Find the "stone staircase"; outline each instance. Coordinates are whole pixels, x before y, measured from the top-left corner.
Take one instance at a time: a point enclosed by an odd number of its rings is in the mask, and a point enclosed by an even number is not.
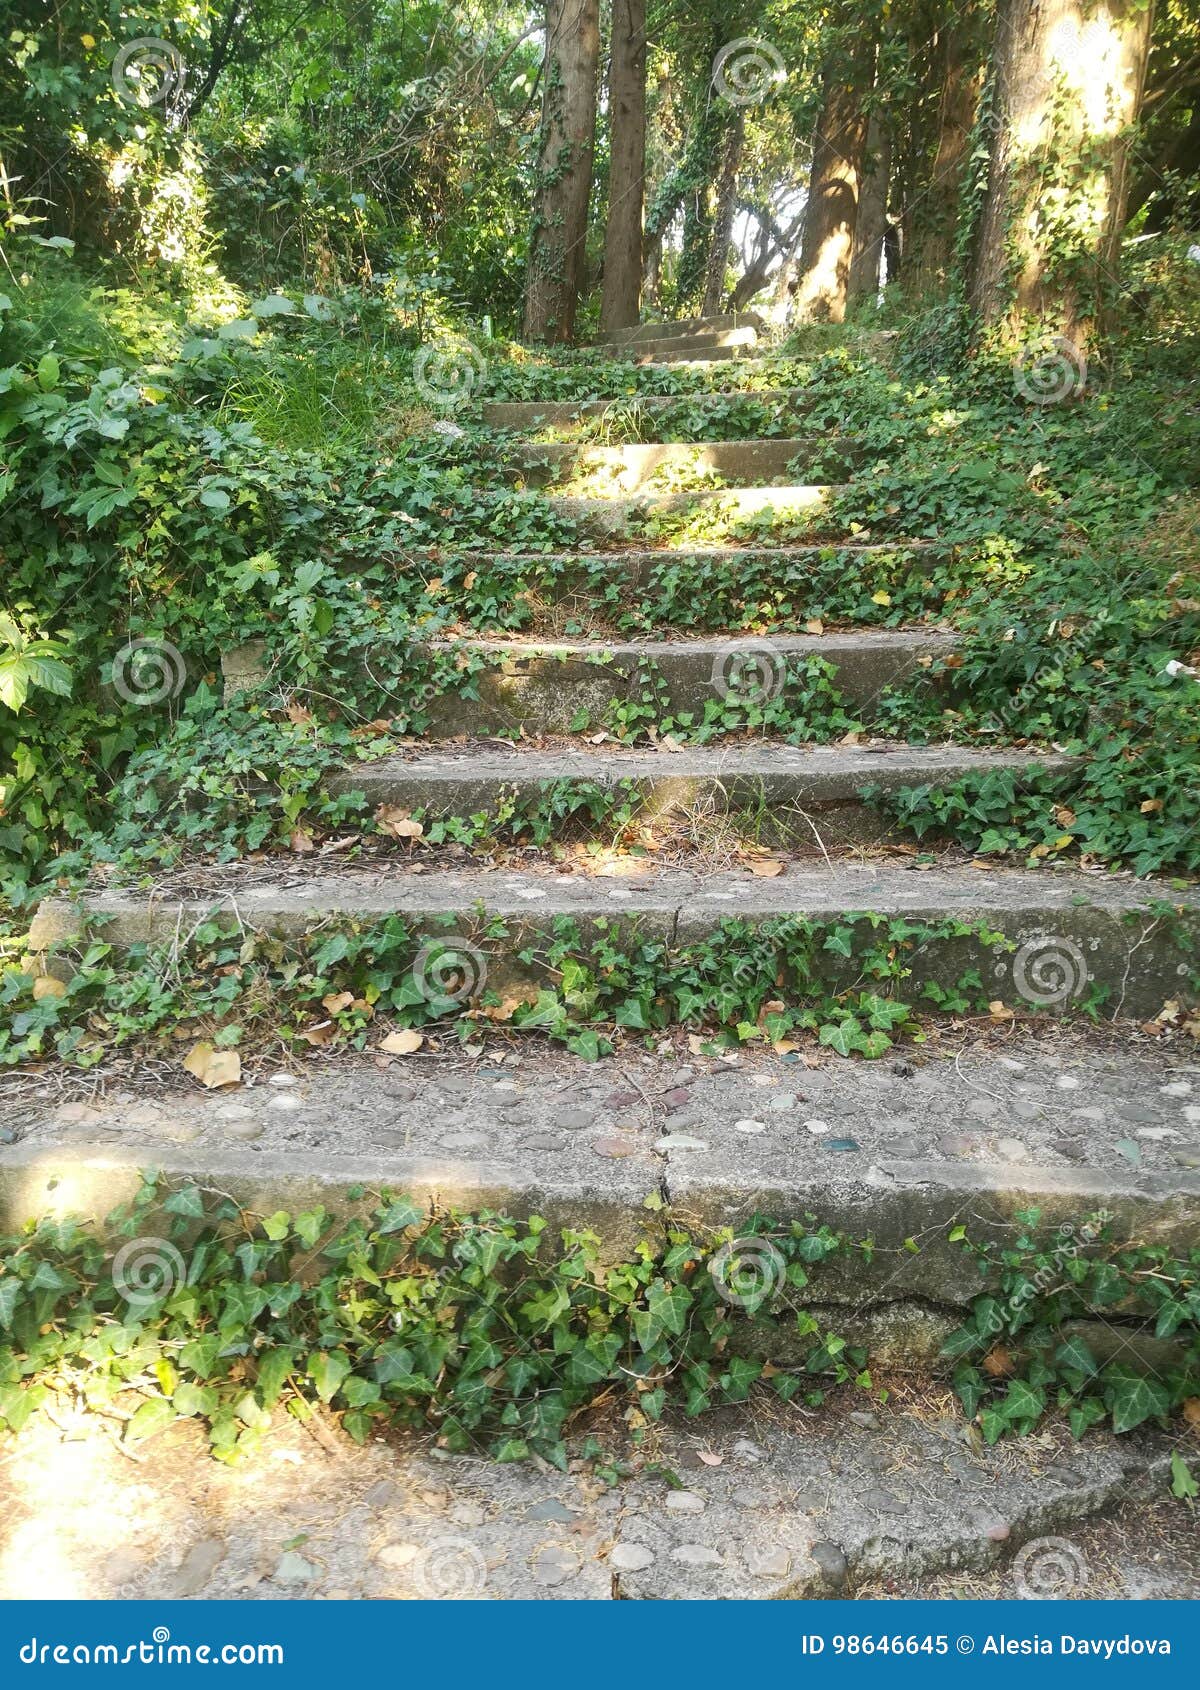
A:
[[[971,1288],[945,1234],[957,1221],[1001,1241],[1030,1206],[1067,1226],[1101,1207],[1139,1234],[1191,1245],[1200,1206],[1200,1061],[1095,1043],[1064,1022],[1048,1038],[1011,1020],[1032,1009],[1070,1010],[1098,990],[1102,1017],[1154,1017],[1189,968],[1180,928],[1200,920],[1196,891],[1092,874],[1012,870],[881,853],[896,838],[877,795],[991,769],[1024,776],[1068,767],[1056,754],[886,742],[812,747],[761,736],[707,744],[596,744],[592,727],[612,702],[636,698],[646,664],[657,666],[670,710],[699,712],[737,663],[823,660],[856,708],[954,648],[952,632],[921,629],[768,635],[470,638],[465,647],[486,661],[474,696],[434,698],[427,741],[337,776],[330,790],[423,819],[478,816],[574,784],[629,797],[648,815],[722,820],[777,855],[780,871],[762,877],[743,862],[627,860],[611,873],[583,873],[535,850],[501,868],[390,856],[340,868],[336,858],[274,858],[161,877],[151,890],[101,886],[70,912],[46,910],[45,919],[101,931],[115,949],[191,932],[204,917],[282,935],[319,933],[340,922],[400,915],[416,934],[456,934],[487,961],[475,995],[546,983],[545,932],[568,917],[587,943],[620,930],[684,960],[733,919],[747,931],[792,915],[819,922],[943,924],[913,949],[905,998],[973,976],[1009,1042],[968,1054],[965,1031],[941,1040],[953,1063],[901,1046],[880,1064],[753,1045],[724,1057],[671,1027],[598,1066],[553,1049],[426,1050],[412,1059],[300,1063],[225,1095],[111,1093],[83,1110],[46,1101],[24,1111],[18,1146],[0,1155],[0,1210],[9,1222],[69,1200],[100,1213],[131,1192],[148,1157],[169,1177],[214,1184],[262,1213],[319,1202],[344,1210],[364,1185],[407,1190],[425,1206],[494,1207],[596,1232],[613,1261],[668,1224],[645,1205],[650,1193],[695,1222],[734,1227],[759,1210],[785,1220],[811,1215],[880,1241],[875,1263],[828,1292],[844,1321],[899,1368],[925,1372]],[[721,1585],[737,1491],[683,1451],[700,1519],[682,1533],[668,1507],[624,1538],[634,1549],[613,1561],[605,1530],[576,1555],[596,1590],[540,1575],[532,1536],[530,1574],[500,1580],[499,1594],[593,1594],[624,1566],[623,1595],[840,1595],[856,1565],[863,1578],[991,1563],[1019,1543],[1160,1484],[1166,1446],[1152,1438],[1103,1442],[1060,1466],[1052,1500],[1022,1453],[1001,1464],[940,1422],[942,1443],[906,1418],[921,1495],[938,1494],[936,1529],[895,1527],[895,1498],[870,1482],[897,1447],[888,1426],[864,1469],[853,1427],[804,1460],[792,1432],[760,1436],[776,1464],[754,1527],[764,1546]],[[687,555],[732,572],[769,545],[787,569],[803,571],[818,535],[853,567],[874,552],[929,548],[863,545],[833,528],[827,486],[804,481],[805,439],[598,446],[570,434],[624,405],[628,362],[719,364],[752,357],[760,324],[748,315],[625,330],[586,402],[489,402],[482,413],[529,480],[579,523],[582,542],[628,602],[662,554],[655,522],[732,508],[732,533],[687,541]],[[736,1417],[717,1432],[715,1465],[747,1463]],[[834,987],[856,981],[854,960],[830,948],[818,965]],[[745,516],[795,525],[748,541],[736,528]],[[1044,975],[1046,955],[1079,974],[1065,994]],[[660,481],[702,471],[724,485],[679,491]],[[253,684],[256,665],[243,655],[228,662],[231,683]],[[550,1507],[537,1484],[521,1477],[520,1508]],[[674,401],[642,399],[649,418]]]
[[[1046,951],[1074,976],[1061,1008],[1097,992],[1109,1017],[1153,1015],[1178,987],[1188,965],[1177,927],[1160,910],[1170,904],[1195,922],[1200,896],[1125,879],[975,865],[910,867],[869,855],[898,840],[883,803],[888,794],[992,771],[1023,778],[1068,770],[1068,760],[1053,753],[885,742],[797,747],[770,736],[620,746],[595,730],[610,705],[638,700],[650,671],[656,676],[656,708],[700,718],[706,702],[746,686],[762,703],[809,660],[820,659],[848,705],[864,710],[887,689],[954,651],[952,631],[917,630],[705,635],[697,638],[469,637],[454,644],[485,662],[474,689],[432,697],[426,742],[331,778],[329,792],[429,820],[493,814],[573,785],[635,802],[643,815],[730,818],[760,846],[793,853],[779,878],[758,878],[746,868],[680,869],[643,862],[616,878],[566,872],[544,856],[504,874],[397,860],[362,871],[267,861],[227,866],[218,900],[166,876],[152,898],[112,889],[89,898],[86,912],[118,946],[194,923],[213,902],[278,932],[296,934],[337,919],[396,913],[419,929],[474,933],[484,912],[507,919],[508,931],[487,949],[491,985],[536,982],[540,971],[519,961],[533,934],[562,916],[578,919],[586,932],[621,918],[681,949],[732,916],[755,924],[792,913],[824,921],[857,911],[881,920],[959,921],[964,931],[923,942],[912,959],[911,990],[945,985],[972,968],[991,1002],[1016,1013],[1054,1003],[1034,986],[1023,996],[1024,960],[1044,972]],[[814,524],[850,569],[906,550],[918,570],[930,544],[861,545],[837,529],[827,504],[835,488],[804,480],[805,438],[599,446],[569,438],[583,420],[620,403],[629,355],[646,351],[703,365],[716,351],[749,358],[762,325],[750,314],[623,330],[593,377],[600,397],[581,403],[485,403],[483,416],[554,510],[576,521],[582,546],[570,564],[609,571],[624,602],[636,601],[640,582],[664,552],[656,525],[678,518],[665,543],[733,574],[769,547],[773,568],[800,574],[817,548],[796,533]],[[687,521],[717,511],[730,529],[714,539],[690,540]],[[260,679],[253,657],[233,652],[225,665],[232,685]],[[698,472],[720,475],[719,487],[663,488],[658,478]],[[766,522],[752,544],[739,535],[745,517]],[[515,572],[545,560],[513,554],[504,560]],[[550,427],[564,439],[531,440]],[[448,649],[436,640],[412,651]]]

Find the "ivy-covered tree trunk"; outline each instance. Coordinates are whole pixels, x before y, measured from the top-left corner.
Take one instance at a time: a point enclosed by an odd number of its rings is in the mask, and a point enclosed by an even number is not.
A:
[[[646,118],[646,0],[613,0],[611,57],[608,83],[610,151],[609,200],[606,230],[601,322],[605,331],[636,325],[640,312],[643,266],[643,221],[645,188]]]
[[[891,142],[890,132],[883,114],[877,110],[870,115],[867,142],[847,290],[848,300],[874,296],[878,290],[887,224],[888,185],[890,176]]]
[[[868,123],[866,104],[873,81],[875,46],[873,31],[860,32],[857,41],[852,38],[830,55],[824,72],[822,107],[813,143],[813,160],[799,264],[796,312],[798,320],[840,322],[844,319]]]
[[[584,266],[588,207],[592,184],[599,56],[599,0],[547,0],[543,101],[535,195],[535,212],[527,270],[524,325],[525,339],[563,342],[572,340]]]
[[[977,103],[981,76],[982,45],[977,32],[955,22],[937,31],[935,50],[938,73],[937,104],[937,138],[928,180],[915,197],[909,228],[911,285],[914,291],[945,291],[953,276],[959,210]]]
[[[702,314],[710,316],[719,312],[723,295],[737,201],[737,186],[745,135],[745,112],[739,108],[733,117],[726,138],[709,249]]]
[[[686,179],[682,244],[677,274],[676,307],[681,313],[699,303],[706,278],[713,227],[713,218],[710,200],[722,155],[723,144],[730,121],[731,108],[713,99],[700,116],[689,145],[684,167]]]
[[[1153,0],[1000,0],[987,110],[993,136],[987,180],[970,266],[969,299],[982,324],[1020,336],[1032,324],[1084,345],[1102,320],[1115,282],[1128,188],[1130,128],[1138,116],[1150,43]]]

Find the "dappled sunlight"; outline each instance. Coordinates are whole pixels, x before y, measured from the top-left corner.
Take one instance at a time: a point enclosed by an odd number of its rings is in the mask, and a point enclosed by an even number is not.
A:
[[[115,1570],[118,1582],[135,1581],[148,1562],[166,1555],[178,1533],[179,1503],[103,1436],[99,1416],[82,1415],[65,1437],[48,1420],[35,1421],[10,1453],[4,1468],[3,1489],[8,1528],[0,1554],[0,1599],[82,1600],[98,1596],[97,1563],[105,1567],[104,1582]],[[114,1436],[120,1431],[120,1422],[109,1421]],[[123,1594],[139,1595],[136,1585]]]
[[[1123,43],[1121,24],[1127,6],[1118,15],[1103,3],[1081,25],[1077,15],[1062,16],[1051,28],[1046,53],[1052,69],[1074,96],[1082,111],[1087,133],[1096,137],[1116,134],[1131,118],[1140,82]],[[1070,5],[1071,14],[1077,13],[1077,5]]]

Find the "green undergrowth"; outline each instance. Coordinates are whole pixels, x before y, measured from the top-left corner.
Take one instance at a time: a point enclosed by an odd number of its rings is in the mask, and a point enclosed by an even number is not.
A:
[[[23,907],[66,851],[156,850],[164,832],[229,853],[342,816],[322,787],[332,769],[424,732],[438,692],[473,694],[480,662],[468,653],[417,654],[415,640],[555,627],[564,632],[694,630],[769,639],[773,632],[940,623],[961,633],[961,649],[919,684],[884,694],[864,717],[820,684],[753,720],[715,700],[689,723],[673,720],[651,678],[611,727],[679,738],[747,730],[828,742],[858,724],[918,741],[1063,748],[1084,760],[1062,787],[974,785],[897,801],[913,831],[1021,862],[1073,855],[1142,873],[1200,873],[1200,685],[1177,667],[1200,661],[1200,572],[1194,487],[1200,428],[1183,366],[1143,356],[1135,340],[1099,388],[1056,407],[1022,402],[1007,365],[932,370],[916,336],[888,370],[856,343],[797,342],[786,357],[704,371],[606,364],[599,354],[547,358],[488,343],[485,374],[458,409],[436,418],[413,381],[412,356],[437,323],[365,295],[329,307],[272,294],[222,326],[189,304],[82,286],[61,253],[32,259],[0,320],[0,424],[5,440],[0,529],[0,857],[7,904]],[[639,524],[658,552],[633,589],[619,557],[583,549],[579,528],[550,497],[494,487],[496,448],[478,422],[481,396],[585,398],[610,389],[622,404],[606,425],[630,438],[646,426],[639,395],[674,395],[671,426],[681,432],[766,427],[799,388],[813,478],[832,477],[847,439],[862,447],[862,467],[826,515],[725,520],[715,507]],[[275,702],[216,704],[220,657],[249,638],[265,640]],[[266,834],[228,827],[249,791],[274,815]],[[751,549],[702,558],[706,544],[731,539]],[[295,399],[271,432],[281,392]],[[812,552],[780,551],[820,537]]]
[[[0,1425],[17,1434],[35,1414],[61,1403],[123,1421],[122,1442],[133,1449],[183,1419],[205,1426],[214,1457],[233,1464],[254,1456],[281,1415],[331,1414],[358,1443],[392,1426],[435,1433],[440,1448],[511,1462],[536,1457],[566,1471],[570,1452],[592,1461],[603,1455],[584,1418],[595,1404],[617,1401],[634,1445],[670,1409],[695,1417],[763,1391],[814,1410],[839,1389],[888,1399],[864,1346],[809,1310],[829,1301],[824,1279],[887,1269],[889,1253],[808,1217],[782,1225],[756,1215],[737,1236],[685,1227],[652,1195],[646,1240],[623,1261],[604,1263],[595,1235],[495,1213],[430,1212],[402,1193],[350,1193],[355,1212],[250,1213],[228,1196],[187,1184],[172,1188],[153,1174],[104,1227],[52,1216],[0,1240]],[[1168,1421],[1200,1388],[1200,1253],[1120,1241],[1102,1220],[1048,1235],[1033,1212],[1009,1249],[970,1241],[961,1225],[924,1248],[966,1251],[982,1286],[967,1323],[945,1346],[966,1411],[989,1443],[1065,1415],[1075,1436],[1106,1422],[1118,1433]],[[1148,1326],[1174,1342],[1170,1361],[1147,1372],[1130,1355],[1101,1361],[1076,1323],[1097,1318],[1118,1335]],[[970,1360],[986,1348],[987,1373]]]
[[[881,1057],[899,1040],[922,1040],[920,1011],[985,1012],[998,990],[979,973],[978,951],[1004,956],[1015,944],[981,922],[951,919],[932,923],[858,912],[828,922],[787,915],[756,922],[727,917],[702,938],[672,942],[636,922],[598,918],[585,931],[572,918],[558,917],[545,929],[523,924],[516,939],[519,974],[503,964],[510,926],[480,908],[466,926],[448,916],[430,936],[396,916],[287,938],[250,930],[215,911],[191,930],[113,950],[96,922],[90,935],[32,956],[18,938],[0,978],[0,1064],[55,1058],[88,1067],[123,1045],[147,1049],[195,1036],[219,1048],[252,1053],[272,1045],[367,1048],[391,1027],[450,1032],[470,1043],[491,1024],[545,1034],[586,1059],[611,1054],[616,1036],[648,1038],[671,1025],[707,1029],[716,1045],[781,1041],[807,1033],[841,1056]],[[1092,987],[1076,1008],[1097,1014],[1105,993]],[[961,947],[961,973],[946,971],[945,946]],[[46,986],[47,967],[65,980]]]

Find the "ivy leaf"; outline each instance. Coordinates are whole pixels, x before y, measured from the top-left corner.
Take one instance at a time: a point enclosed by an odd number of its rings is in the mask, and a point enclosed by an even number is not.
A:
[[[204,1195],[198,1187],[190,1185],[170,1194],[165,1200],[162,1206],[166,1212],[190,1218],[202,1218],[204,1214]]]
[[[422,1209],[415,1204],[411,1198],[403,1197],[391,1203],[382,1215],[375,1229],[382,1236],[390,1235],[421,1223],[425,1217]]]
[[[324,1351],[311,1352],[307,1362],[307,1374],[316,1387],[318,1395],[323,1402],[329,1403],[351,1370],[351,1360],[344,1350]]]
[[[1089,1377],[1098,1372],[1098,1364],[1090,1348],[1080,1335],[1074,1334],[1055,1350],[1055,1360],[1063,1367]]]
[[[1011,1423],[1022,1421],[1035,1421],[1041,1417],[1046,1408],[1046,1399],[1044,1390],[1034,1388],[1025,1380],[1015,1378],[1010,1385],[1005,1398],[996,1408]]]
[[[1104,1376],[1104,1398],[1112,1417],[1114,1431],[1119,1434],[1133,1429],[1149,1418],[1165,1416],[1171,1408],[1171,1396],[1167,1388],[1151,1377],[1122,1369],[1108,1371]]]
[[[1172,1455],[1171,1465],[1172,1483],[1172,1495],[1181,1500],[1195,1499],[1200,1492],[1200,1487],[1193,1476],[1186,1460],[1176,1452]]]
[[[13,1315],[22,1296],[23,1284],[15,1274],[5,1274],[0,1280],[0,1327],[7,1330],[11,1327]]]
[[[124,1441],[130,1443],[138,1443],[162,1431],[179,1417],[171,1401],[157,1396],[141,1404],[125,1426]]]

